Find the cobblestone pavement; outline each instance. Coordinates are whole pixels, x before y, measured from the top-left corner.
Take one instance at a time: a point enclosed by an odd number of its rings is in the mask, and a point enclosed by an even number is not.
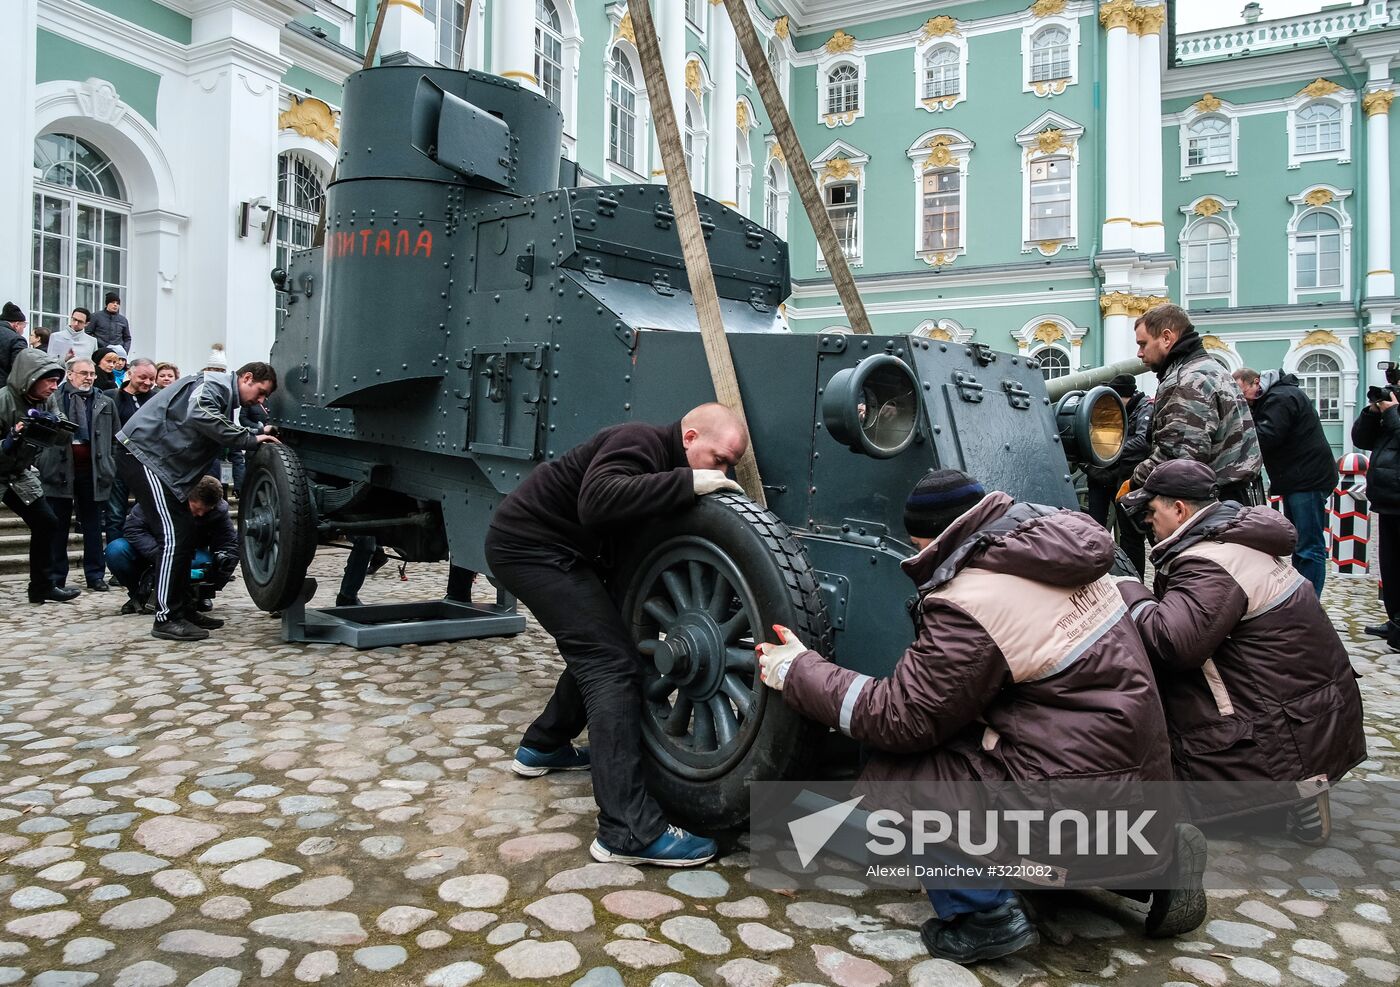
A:
[[[169,645],[149,638],[149,618],[115,616],[123,594],[84,595],[76,607],[11,605],[0,626],[0,983],[228,986],[242,981],[454,985],[535,980],[559,985],[832,984],[991,985],[1305,983],[1322,986],[1397,982],[1400,805],[1368,805],[1363,829],[1354,804],[1339,803],[1333,846],[1280,873],[1266,891],[1214,893],[1209,923],[1182,941],[1152,942],[1140,936],[1140,913],[1113,896],[1060,894],[1044,918],[1045,944],[1016,957],[970,970],[927,958],[916,931],[930,909],[921,896],[897,890],[775,893],[755,882],[740,844],[706,871],[667,872],[591,862],[592,805],[586,773],[521,780],[506,769],[519,734],[544,701],[562,664],[537,628],[513,639],[363,652],[282,644],[277,622],[256,611],[237,583],[219,602],[228,626],[200,645]],[[1372,758],[1358,773],[1400,778],[1396,754],[1398,657],[1360,632],[1377,615],[1372,582],[1333,578],[1325,598],[1362,674]],[[446,567],[415,566],[405,583],[388,567],[368,582],[366,600],[425,598],[441,592]],[[1376,863],[1369,892],[1345,887],[1358,869],[1352,853],[1368,844]],[[313,570],[333,585],[344,555],[323,551]],[[1307,880],[1306,870],[1334,875],[1343,891]],[[5,579],[0,594],[22,600],[22,579]],[[1212,845],[1221,869],[1240,848]]]

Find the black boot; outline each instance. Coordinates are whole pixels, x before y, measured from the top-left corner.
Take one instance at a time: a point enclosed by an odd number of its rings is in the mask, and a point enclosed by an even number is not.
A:
[[[80,595],[80,591],[75,588],[51,586],[49,588],[36,590],[32,587],[28,592],[28,599],[31,604],[41,604],[50,602],[57,603],[64,603],[71,602]]]
[[[1387,638],[1393,634],[1400,630],[1393,621],[1388,620],[1379,624],[1365,626],[1363,630],[1365,634],[1383,638]]]
[[[921,937],[931,956],[965,965],[1006,956],[1040,942],[1039,934],[1027,915],[1018,898],[1013,898],[990,910],[959,915],[945,921],[937,918],[926,921],[921,928]]]
[[[182,615],[182,619],[198,628],[209,630],[217,629],[224,626],[225,621],[208,615],[194,608],[192,608]]]
[[[1182,935],[1195,929],[1205,920],[1208,901],[1202,884],[1207,855],[1207,842],[1205,836],[1193,824],[1177,824],[1175,857],[1170,871],[1172,888],[1153,891],[1150,908],[1145,924],[1145,932],[1149,938],[1164,938]]]
[[[207,639],[210,635],[208,631],[200,628],[182,619],[177,618],[164,621],[157,620],[153,623],[152,632],[153,637],[177,641],[198,641]]]

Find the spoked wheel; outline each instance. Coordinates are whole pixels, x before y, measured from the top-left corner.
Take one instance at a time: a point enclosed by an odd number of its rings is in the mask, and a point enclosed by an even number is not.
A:
[[[315,517],[308,480],[295,453],[286,444],[264,443],[249,455],[244,487],[240,496],[239,531],[241,562],[245,585],[255,604],[265,611],[280,611],[295,602],[317,547]]]
[[[618,572],[624,589],[622,612],[643,656],[643,738],[649,766],[649,789],[669,813],[707,829],[740,825],[748,816],[747,782],[793,777],[821,729],[800,717],[759,680],[754,648],[759,641],[773,640],[772,623],[787,625],[811,648],[830,651],[830,623],[806,554],[780,520],[742,497],[723,495],[704,498],[693,511],[654,522],[638,533]]]

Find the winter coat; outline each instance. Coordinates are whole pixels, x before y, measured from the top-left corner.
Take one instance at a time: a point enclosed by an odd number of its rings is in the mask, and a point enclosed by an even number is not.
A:
[[[1271,492],[1278,495],[1300,492],[1321,491],[1329,493],[1336,487],[1339,477],[1337,464],[1313,402],[1299,386],[1297,376],[1271,370],[1260,377],[1261,390],[1250,409],[1270,483]]]
[[[1263,462],[1248,405],[1228,371],[1206,353],[1198,335],[1192,330],[1185,333],[1168,355],[1166,365],[1158,372],[1159,382],[1153,411],[1151,453],[1132,471],[1133,488],[1141,487],[1156,466],[1171,459],[1192,459],[1205,463],[1215,471],[1222,487],[1254,481],[1262,470]]]
[[[72,358],[91,360],[94,352],[99,347],[99,341],[87,331],[74,332],[67,326],[50,334],[47,349],[48,353],[64,365],[72,352]]]
[[[113,314],[108,312],[103,308],[93,313],[89,322],[89,329],[101,347],[109,347],[121,345],[129,358],[132,352],[130,327],[126,316],[120,312]]]
[[[787,703],[811,719],[837,728],[875,750],[860,783],[871,789],[886,782],[977,782],[1021,795],[1045,809],[1044,785],[1095,785],[1108,805],[1119,791],[1137,791],[1143,782],[1170,780],[1171,772],[1165,723],[1147,655],[1108,573],[1115,557],[1112,536],[1085,514],[1013,502],[1008,495],[996,491],[970,510],[903,567],[918,587],[916,638],[888,678],[877,680],[839,666],[808,650],[789,667],[782,695]]]
[[[222,550],[237,551],[237,532],[229,513],[229,507],[227,501],[221,501],[217,507],[208,511],[201,517],[192,519],[193,531],[191,546],[193,550],[206,550],[212,555]],[[151,564],[156,562],[160,552],[159,540],[155,529],[146,519],[142,505],[136,504],[128,514],[122,530],[123,535],[140,558]]]
[[[1354,446],[1371,452],[1366,473],[1366,492],[1373,509],[1380,514],[1400,514],[1400,408],[1392,407],[1381,413],[1372,412],[1368,406],[1359,415],[1352,428],[1352,438]]]
[[[27,347],[17,356],[5,386],[0,389],[0,438],[8,435],[15,424],[32,408],[40,408],[56,415],[61,415],[56,393],[43,402],[31,401],[27,395],[29,390],[42,375],[62,367],[42,350]],[[12,490],[24,504],[34,503],[43,493],[40,477],[33,467],[40,450],[30,443],[18,442],[8,454],[0,449],[0,497]]]
[[[1151,557],[1156,573],[1153,591],[1132,580],[1118,584],[1153,662],[1171,736],[1173,761],[1178,780],[1192,783],[1193,816],[1204,822],[1293,803],[1324,791],[1366,757],[1360,695],[1346,650],[1308,583],[1289,562],[1297,538],[1291,523],[1270,509],[1225,502],[1205,509],[1154,548]]]
[[[1125,407],[1126,414],[1124,440],[1119,458],[1112,467],[1104,468],[1089,466],[1085,471],[1087,479],[1094,485],[1108,487],[1115,491],[1129,476],[1137,465],[1147,457],[1151,446],[1151,427],[1154,405],[1153,399],[1138,391],[1130,397]]]
[[[106,392],[112,398],[116,406],[119,426],[124,426],[136,412],[156,394],[154,389],[138,396],[128,391],[124,387]]]
[[[239,403],[236,379],[231,373],[211,371],[184,377],[156,393],[118,432],[117,438],[135,458],[180,498],[187,499],[211,460],[224,448],[255,449],[257,431],[235,423],[234,418]]]
[[[11,372],[15,361],[19,354],[29,348],[29,342],[25,335],[16,332],[8,322],[0,322],[0,387],[4,386]]]
[[[94,388],[90,391],[93,401],[90,431],[91,476],[94,499],[101,504],[108,498],[116,471],[113,442],[118,427],[116,408],[109,394]],[[74,498],[75,473],[72,442],[44,449],[38,457],[37,465],[46,497]],[[64,417],[75,422],[80,420],[75,390],[66,381],[55,394]]]

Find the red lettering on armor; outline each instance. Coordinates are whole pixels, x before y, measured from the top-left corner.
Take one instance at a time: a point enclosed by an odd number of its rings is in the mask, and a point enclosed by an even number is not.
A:
[[[421,250],[423,256],[427,257],[431,257],[432,249],[432,236],[431,231],[425,229],[419,233],[418,237],[413,250],[413,256],[419,256]]]
[[[410,232],[406,229],[400,229],[397,235],[394,252],[394,257],[411,253],[410,238]]]
[[[360,251],[363,256],[368,256],[369,252],[369,238],[373,235],[373,231],[369,229],[364,229],[359,232],[361,242]]]
[[[369,228],[350,232],[335,232],[328,236],[325,246],[327,258],[334,259],[349,256],[373,257],[388,256],[398,257],[403,256],[431,258],[433,246],[433,236],[431,230],[420,230],[415,241],[410,230],[402,229],[395,231],[387,229],[374,230]]]
[[[389,230],[385,229],[379,231],[376,237],[374,251],[375,256],[379,256],[381,253],[388,254],[392,252],[392,235]]]

